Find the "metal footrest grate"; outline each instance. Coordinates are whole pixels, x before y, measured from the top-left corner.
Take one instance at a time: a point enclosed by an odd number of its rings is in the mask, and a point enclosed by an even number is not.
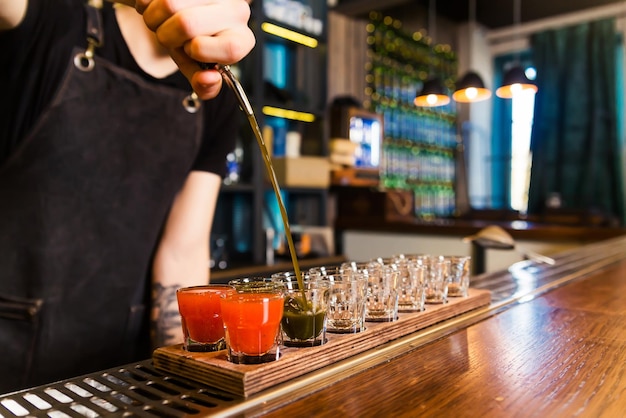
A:
[[[207,416],[233,405],[242,399],[203,386],[198,383],[178,377],[165,376],[153,368],[151,360],[146,361],[62,381],[5,395],[0,400],[0,417],[23,417],[42,416],[55,418],[70,417],[91,417],[112,416],[135,417],[174,417]]]

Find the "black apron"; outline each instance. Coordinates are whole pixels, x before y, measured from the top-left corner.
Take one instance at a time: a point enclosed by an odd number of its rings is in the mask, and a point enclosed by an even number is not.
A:
[[[147,82],[136,75],[96,57],[92,62],[84,58],[71,64],[55,97],[36,125],[0,169],[0,393],[121,365],[149,355],[148,312],[150,263],[166,217],[175,195],[189,173],[199,148],[202,128],[201,112],[185,106],[188,92]],[[100,14],[88,7],[88,38],[99,40],[101,35]],[[78,58],[86,50],[76,50]]]

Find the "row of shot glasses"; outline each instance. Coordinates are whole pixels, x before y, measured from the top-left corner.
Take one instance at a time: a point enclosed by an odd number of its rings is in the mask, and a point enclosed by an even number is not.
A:
[[[346,262],[338,266],[314,267],[302,273],[301,281],[290,271],[276,273],[267,278],[255,277],[232,280],[226,285],[215,284],[182,288],[176,291],[184,336],[183,348],[188,351],[212,351],[227,350],[228,360],[234,363],[255,364],[279,360],[281,345],[293,347],[310,347],[326,343],[326,333],[347,334],[362,332],[368,322],[395,322],[401,313],[414,313],[424,311],[429,304],[446,304],[449,297],[468,297],[470,256],[416,255],[401,254],[392,257],[378,258],[364,262]]]

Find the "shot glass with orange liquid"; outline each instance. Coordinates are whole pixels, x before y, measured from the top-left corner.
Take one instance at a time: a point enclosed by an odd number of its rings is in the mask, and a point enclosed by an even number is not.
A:
[[[203,352],[217,351],[226,349],[225,333],[221,313],[221,295],[236,292],[232,286],[216,284],[207,285],[187,287],[178,289],[176,293],[184,338],[183,344],[186,351]]]
[[[224,294],[221,298],[221,309],[225,332],[229,361],[240,364],[258,364],[277,360],[280,356],[281,334],[280,327],[284,306],[284,286],[270,279],[256,278],[230,280],[229,284],[235,288],[235,292]]]

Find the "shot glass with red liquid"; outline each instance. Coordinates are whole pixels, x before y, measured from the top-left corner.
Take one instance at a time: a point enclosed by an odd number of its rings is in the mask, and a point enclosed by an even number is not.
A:
[[[254,278],[231,280],[228,284],[235,288],[236,292],[224,294],[221,298],[222,319],[224,323],[229,361],[240,364],[258,364],[277,360],[280,356],[281,334],[280,327],[284,306],[284,286],[269,279]]]
[[[183,344],[186,351],[199,352],[217,351],[226,349],[225,335],[221,312],[221,295],[235,293],[235,289],[230,285],[210,284],[206,285],[187,287],[178,289],[176,293],[184,338]]]

